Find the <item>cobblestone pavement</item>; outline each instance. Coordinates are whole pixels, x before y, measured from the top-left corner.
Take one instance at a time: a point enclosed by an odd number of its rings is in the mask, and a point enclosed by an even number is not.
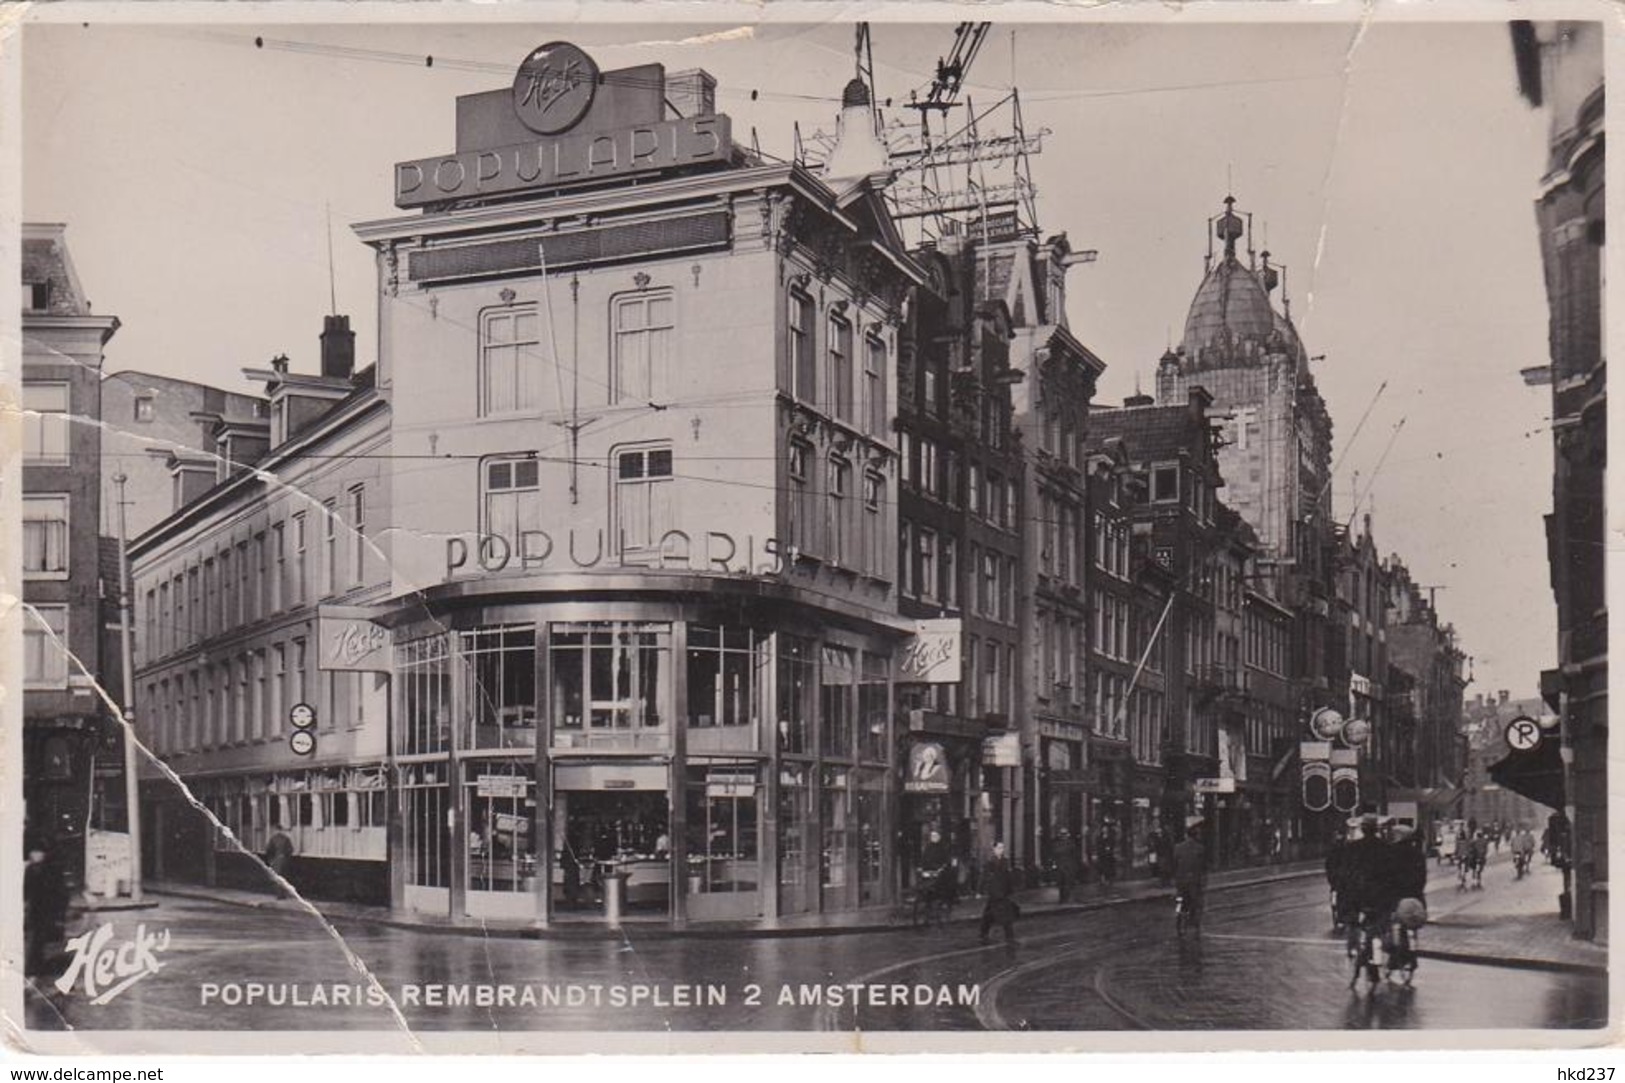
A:
[[[1324,884],[1314,876],[1215,891],[1202,944],[1181,949],[1172,935],[1166,899],[1123,896],[1091,910],[1032,914],[1018,924],[1019,945],[979,945],[974,924],[809,937],[645,938],[630,928],[620,940],[533,940],[459,935],[348,922],[331,925],[313,915],[279,908],[250,910],[202,900],[166,899],[157,910],[86,918],[111,923],[119,941],[132,936],[138,923],[170,934],[169,945],[153,955],[161,968],[96,1005],[82,980],[68,993],[28,998],[28,1026],[42,1029],[245,1030],[582,1031],[901,1031],[999,1029],[1068,1030],[1431,1027],[1569,1027],[1597,1025],[1605,1016],[1602,978],[1498,969],[1427,960],[1412,994],[1385,989],[1373,997],[1349,997],[1341,951],[1329,936]],[[1459,913],[1494,928],[1494,885]],[[1451,900],[1434,888],[1441,919]]]

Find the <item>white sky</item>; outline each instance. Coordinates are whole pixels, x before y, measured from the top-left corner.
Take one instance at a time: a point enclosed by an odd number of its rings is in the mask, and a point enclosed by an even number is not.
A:
[[[1545,160],[1545,119],[1520,100],[1504,23],[1430,25],[1375,22],[1350,56],[1353,25],[1142,25],[996,25],[970,76],[969,94],[990,103],[1019,71],[1027,127],[1051,130],[1033,164],[1042,226],[1101,256],[1069,273],[1071,328],[1109,364],[1099,401],[1115,403],[1151,376],[1170,334],[1177,340],[1202,271],[1206,222],[1230,187],[1278,262],[1286,263],[1294,311],[1335,421],[1336,504],[1348,516],[1355,473],[1365,489],[1400,418],[1406,421],[1370,490],[1378,548],[1402,554],[1419,582],[1445,585],[1438,605],[1476,661],[1475,691],[1533,694],[1556,649],[1541,518],[1552,503],[1548,388],[1524,388],[1517,370],[1546,362],[1546,312],[1532,200]],[[295,26],[212,12],[209,25],[28,25],[23,38],[24,218],[65,222],[77,269],[96,310],[122,318],[106,369],[138,369],[242,388],[239,370],[286,351],[297,368],[314,370],[320,319],[329,309],[327,218],[331,213],[338,308],[355,322],[361,364],[374,358],[373,261],[346,226],[392,215],[391,165],[452,149],[455,95],[500,87],[532,46],[560,38],[583,44],[605,70],[650,61],[711,70],[739,140],[756,128],[764,151],[789,155],[792,126],[832,129],[841,88],[852,72],[852,25],[761,27],[698,45],[681,39],[737,27],[546,24]],[[952,45],[952,23],[874,26],[878,94],[899,99],[927,82],[936,58]],[[284,42],[401,53],[401,63],[284,48]],[[1353,443],[1353,430],[1384,380],[1388,385]]]

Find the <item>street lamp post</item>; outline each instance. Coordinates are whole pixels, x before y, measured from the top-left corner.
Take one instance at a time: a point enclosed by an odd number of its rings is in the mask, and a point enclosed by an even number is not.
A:
[[[112,478],[118,488],[119,558],[119,592],[118,601],[120,620],[123,745],[123,760],[130,871],[130,900],[135,903],[144,902],[140,836],[139,789],[137,771],[137,745],[135,733],[133,638],[125,492],[127,476],[121,472]]]

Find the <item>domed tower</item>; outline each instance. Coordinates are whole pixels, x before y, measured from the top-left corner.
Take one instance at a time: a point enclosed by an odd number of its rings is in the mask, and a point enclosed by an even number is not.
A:
[[[1253,527],[1263,544],[1263,559],[1280,568],[1296,567],[1311,575],[1320,558],[1313,539],[1328,531],[1333,521],[1330,489],[1331,421],[1309,368],[1309,357],[1291,321],[1284,288],[1285,268],[1255,255],[1251,242],[1250,217],[1236,211],[1234,196],[1225,197],[1223,212],[1213,217],[1204,277],[1192,300],[1179,347],[1164,354],[1157,367],[1157,400],[1162,404],[1185,402],[1192,387],[1202,386],[1213,398],[1213,413],[1224,416],[1219,462],[1225,485],[1221,498]],[[1279,310],[1272,299],[1277,288],[1283,293]],[[1222,243],[1222,255],[1213,252],[1213,241]]]

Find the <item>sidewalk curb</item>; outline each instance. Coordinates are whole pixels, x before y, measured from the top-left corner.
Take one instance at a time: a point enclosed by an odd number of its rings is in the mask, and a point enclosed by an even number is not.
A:
[[[908,931],[914,926],[889,922],[835,926],[775,927],[706,926],[675,928],[667,924],[629,922],[614,930],[599,924],[542,928],[509,926],[487,927],[474,922],[458,924],[415,922],[389,916],[336,913],[325,910],[320,902],[310,904],[326,922],[338,923],[348,922],[431,934],[530,940],[618,941],[634,935],[647,939],[729,939],[745,936],[761,939],[782,939]],[[308,913],[306,907],[277,905],[288,901],[269,897],[263,899],[225,898],[202,888],[166,884],[148,887],[149,894],[207,902],[251,910]],[[1073,903],[1049,905],[1040,910],[1026,910],[1029,917],[1084,914],[1136,902],[1173,900],[1174,892],[1171,887],[1159,887],[1144,895],[1122,895]],[[1209,885],[1208,894],[1322,875],[1320,868],[1273,873],[1228,883]],[[943,925],[970,925],[980,921],[980,912],[951,917]]]
[[[1596,964],[1558,960],[1488,955],[1488,954],[1417,948],[1414,952],[1418,958],[1461,964],[1524,970],[1607,977],[1608,972],[1607,964]]]

